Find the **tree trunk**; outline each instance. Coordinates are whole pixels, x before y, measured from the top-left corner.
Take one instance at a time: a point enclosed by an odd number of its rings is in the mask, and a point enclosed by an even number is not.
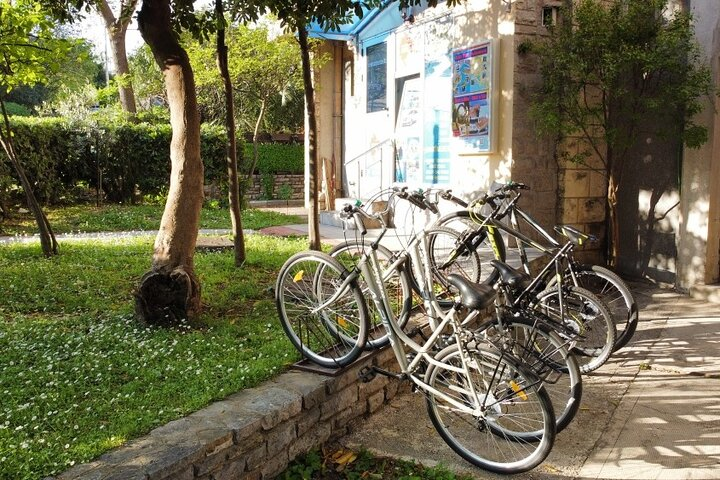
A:
[[[256,168],[259,160],[259,151],[258,147],[259,139],[259,132],[265,112],[266,111],[268,98],[264,96],[261,99],[260,108],[253,132],[253,161],[250,167],[247,172],[248,176],[248,179],[250,179]]]
[[[619,234],[618,199],[617,197],[621,182],[623,166],[622,158],[618,158],[616,151],[608,145],[607,150],[607,161],[608,183],[607,195],[608,215],[607,214],[608,242],[607,256],[608,264],[612,267],[617,267],[617,263],[619,251]]]
[[[231,81],[228,66],[228,48],[225,42],[225,27],[217,31],[217,62],[220,74],[223,81],[226,107],[226,117],[225,122],[228,141],[226,156],[226,161],[229,180],[228,184],[229,206],[234,242],[234,258],[235,264],[238,268],[245,262],[246,256],[241,214],[237,161],[237,145],[235,132],[234,103]],[[215,0],[215,10],[218,21],[224,21],[224,14],[222,0]]]
[[[133,115],[137,112],[132,84],[129,77],[130,73],[127,57],[125,41],[126,35],[127,24],[122,27],[108,29],[108,33],[110,37],[110,43],[116,70],[116,75],[121,77],[118,82],[119,96],[122,108],[124,111]]]
[[[310,204],[308,214],[309,248],[315,250],[320,250],[321,246],[320,242],[318,200],[319,179],[318,174],[317,151],[316,144],[317,124],[315,112],[314,90],[312,82],[312,76],[307,32],[304,23],[299,23],[298,28],[298,40],[300,45],[303,74],[304,88],[308,122],[308,137],[309,141],[308,154],[309,158],[308,167]]]
[[[619,230],[617,204],[617,197],[618,187],[612,175],[608,179],[607,201],[608,209],[608,247],[607,251],[608,263],[611,267],[616,267],[617,263],[619,239]]]
[[[117,74],[120,78],[118,82],[119,94],[122,109],[133,116],[136,114],[136,106],[132,84],[129,77],[129,67],[127,58],[125,41],[127,28],[131,20],[131,16],[137,4],[137,0],[129,0],[127,5],[124,0],[120,2],[120,12],[117,18],[115,16],[106,0],[98,0],[97,8],[104,20],[107,34],[110,40],[110,44]]]
[[[168,96],[172,134],[170,153],[171,169],[169,192],[158,234],[155,241],[152,268],[143,277],[136,293],[136,312],[139,318],[148,323],[165,325],[196,317],[200,310],[200,285],[194,271],[194,255],[203,197],[203,167],[200,155],[200,120],[193,74],[187,54],[179,43],[171,25],[170,0],[144,0],[138,18],[140,31],[162,71]]]
[[[12,133],[7,113],[3,99],[0,97],[0,107],[2,110],[2,114],[4,129],[0,134],[0,142],[17,174],[26,196],[28,208],[32,213],[38,227],[42,251],[47,258],[58,254],[58,244],[48,220],[36,198],[32,189],[32,186],[26,175],[22,166],[17,157],[12,140]]]

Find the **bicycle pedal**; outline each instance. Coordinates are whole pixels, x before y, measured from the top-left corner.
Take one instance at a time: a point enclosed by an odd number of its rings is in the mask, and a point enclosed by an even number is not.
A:
[[[377,375],[377,373],[373,367],[363,367],[358,373],[359,380],[363,383],[368,383],[374,379]]]

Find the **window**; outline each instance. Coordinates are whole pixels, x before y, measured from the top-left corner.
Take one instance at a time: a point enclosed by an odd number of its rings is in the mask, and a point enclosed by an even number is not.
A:
[[[547,6],[542,8],[542,26],[548,27],[556,25],[558,20],[559,11],[559,7],[555,6]]]
[[[387,48],[385,43],[381,43],[367,48],[367,113],[385,110],[387,106],[386,102],[387,98]]]

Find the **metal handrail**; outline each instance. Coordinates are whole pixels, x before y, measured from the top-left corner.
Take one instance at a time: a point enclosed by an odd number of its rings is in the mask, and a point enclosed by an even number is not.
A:
[[[395,138],[389,138],[374,145],[370,148],[345,163],[344,168],[345,172],[349,172],[353,167],[353,163],[356,163],[357,169],[357,174],[354,182],[347,178],[348,193],[351,188],[356,189],[355,196],[361,197],[360,185],[360,181],[363,176],[363,172],[366,172],[377,165],[380,165],[380,188],[383,188],[383,165],[386,160],[383,154],[384,150],[389,144],[394,150],[395,142]],[[365,159],[377,150],[380,150],[380,159],[375,159],[370,163],[362,163],[358,160]],[[390,157],[394,157],[393,153]]]
[[[389,143],[394,144],[396,140],[393,138],[389,138],[379,143],[374,145],[365,151],[353,158],[345,162],[345,167],[352,163],[367,155],[376,149],[385,145]]]

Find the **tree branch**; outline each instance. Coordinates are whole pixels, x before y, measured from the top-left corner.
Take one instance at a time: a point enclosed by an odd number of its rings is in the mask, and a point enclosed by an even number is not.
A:
[[[97,7],[104,20],[107,29],[116,28],[116,19],[114,14],[107,1],[108,0],[98,0]]]

